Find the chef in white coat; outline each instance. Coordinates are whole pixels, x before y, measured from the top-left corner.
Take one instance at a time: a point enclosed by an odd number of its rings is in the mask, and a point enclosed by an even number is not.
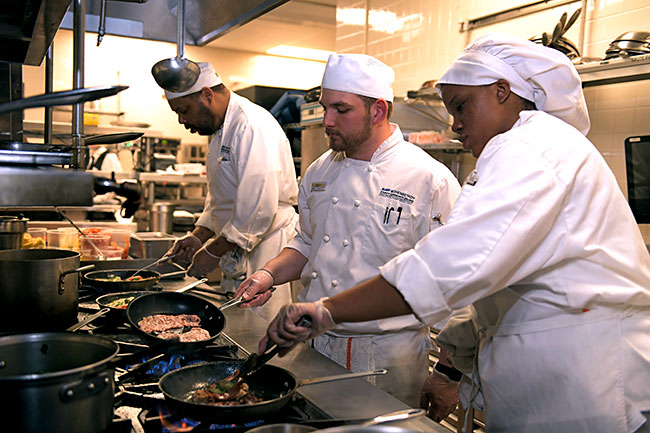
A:
[[[178,93],[165,91],[171,109],[178,114],[178,121],[193,133],[212,136],[206,162],[208,185],[204,209],[193,231],[177,241],[167,255],[177,254],[174,260],[189,263],[188,275],[195,276],[205,275],[220,265],[223,276],[222,290],[233,292],[242,281],[279,252],[294,235],[297,217],[294,207],[297,202],[297,186],[295,170],[289,142],[280,126],[270,113],[261,107],[227,89],[209,63],[199,63],[201,71],[198,81],[187,91]],[[290,287],[286,285],[276,287],[274,303],[263,307],[259,312],[265,317],[272,318],[281,304],[290,301]]]
[[[390,258],[413,247],[418,240],[445,221],[460,191],[460,184],[449,170],[418,147],[405,141],[398,125],[388,122],[392,108],[394,71],[374,57],[358,54],[330,55],[324,72],[320,102],[324,109],[323,125],[329,140],[329,150],[310,165],[301,181],[298,200],[300,221],[298,235],[279,255],[241,285],[238,293],[248,299],[272,285],[300,278],[305,288],[298,296],[302,301],[313,301],[336,294],[377,274],[378,268]],[[389,374],[369,380],[412,406],[417,406],[420,388],[427,375],[427,352],[431,347],[428,326],[409,315],[382,320],[344,324],[313,340],[312,347],[353,372],[388,367]],[[257,305],[264,300],[260,299],[248,305]]]
[[[599,152],[585,137],[590,125],[579,76],[571,62],[558,51],[504,34],[485,34],[469,45],[457,58],[436,85],[453,119],[453,126],[464,146],[478,158],[475,172],[467,180],[446,225],[428,234],[412,249],[396,257],[380,268],[380,275],[336,296],[313,303],[296,303],[283,308],[260,342],[260,351],[269,338],[283,346],[312,337],[342,323],[365,321],[411,313],[424,323],[432,324],[470,303],[477,336],[472,398],[482,392],[487,432],[621,433],[646,431],[650,393],[650,258],[640,231],[612,172]],[[310,330],[293,324],[304,313],[315,318]]]

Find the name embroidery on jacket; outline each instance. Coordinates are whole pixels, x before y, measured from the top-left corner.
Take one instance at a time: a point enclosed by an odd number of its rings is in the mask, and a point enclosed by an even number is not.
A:
[[[415,196],[404,192],[393,189],[387,188],[382,188],[380,192],[379,191],[379,196],[387,198],[392,199],[398,200],[399,202],[409,204],[409,205],[413,203],[415,199]]]
[[[220,160],[223,161],[230,161],[231,157],[230,159],[231,150],[230,146],[224,145],[222,145],[220,151],[221,156]]]
[[[323,182],[313,182],[312,181],[310,190],[311,192],[318,191],[325,191],[326,189],[327,182]]]

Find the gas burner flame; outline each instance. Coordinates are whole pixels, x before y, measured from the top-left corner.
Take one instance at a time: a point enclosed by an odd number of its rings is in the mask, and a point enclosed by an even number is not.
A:
[[[146,375],[160,377],[169,372],[180,368],[184,366],[191,365],[202,361],[198,359],[187,358],[183,355],[179,354],[171,354],[169,357],[159,361],[149,367],[144,373]],[[152,358],[143,358],[141,362],[144,363],[150,360]],[[129,365],[125,367],[128,371],[135,366]]]
[[[171,411],[164,406],[158,406],[158,412],[159,418],[164,432],[188,432],[193,430],[199,426],[202,423],[188,418],[184,418],[176,420],[177,416]],[[249,421],[238,424],[233,423],[221,424],[211,424],[206,428],[209,430],[224,430],[245,428],[248,429],[264,424],[264,420],[256,420],[254,421]]]

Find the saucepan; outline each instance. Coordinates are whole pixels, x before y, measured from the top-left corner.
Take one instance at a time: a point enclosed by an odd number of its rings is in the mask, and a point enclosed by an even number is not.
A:
[[[159,282],[161,278],[177,275],[183,275],[186,271],[178,271],[165,274],[150,270],[143,271],[139,271],[137,277],[141,277],[132,281],[127,279],[134,275],[137,270],[133,269],[114,269],[112,270],[93,271],[85,274],[83,278],[91,285],[106,292],[145,291],[150,289]]]
[[[219,361],[187,366],[167,373],[159,380],[159,387],[167,401],[184,413],[190,413],[200,419],[262,419],[278,411],[290,402],[299,387],[334,381],[388,373],[386,369],[357,373],[349,373],[340,375],[316,378],[299,381],[291,372],[279,367],[266,364],[245,378],[249,388],[249,393],[262,399],[258,403],[236,404],[221,406],[195,401],[192,397],[195,391],[233,375],[243,366],[244,361],[234,360],[232,361]]]

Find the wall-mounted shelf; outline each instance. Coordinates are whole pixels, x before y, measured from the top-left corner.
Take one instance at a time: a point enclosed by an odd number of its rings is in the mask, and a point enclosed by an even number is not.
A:
[[[583,82],[583,87],[589,87],[601,85],[635,81],[650,79],[650,54],[643,55],[625,58],[619,58],[584,64],[576,66]]]

